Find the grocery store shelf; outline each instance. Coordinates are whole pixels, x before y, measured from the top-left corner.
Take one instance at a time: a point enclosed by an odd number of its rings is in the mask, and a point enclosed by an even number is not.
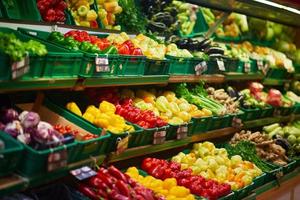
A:
[[[199,75],[201,76],[193,75],[171,75],[169,79],[169,83],[173,83],[190,82],[195,82],[204,81],[210,83],[221,83],[225,81],[225,77],[222,75]]]
[[[259,127],[267,125],[274,123],[278,123],[287,122],[295,120],[300,119],[300,115],[291,115],[287,116],[282,116],[272,117],[260,119],[249,121],[244,122],[244,128],[248,128],[246,129],[252,128]]]
[[[132,148],[126,150],[120,154],[119,155],[115,153],[111,153],[108,160],[111,163],[132,158],[135,157],[141,156],[167,150],[176,148],[184,146],[190,143],[190,138],[187,138],[179,140],[174,140],[168,141],[162,144],[154,145],[149,145],[140,147]]]
[[[267,0],[234,0],[230,1],[208,0],[187,0],[187,2],[214,9],[229,12],[235,12],[243,14],[254,17],[265,19],[284,24],[294,26],[300,26],[300,21],[294,19],[298,19],[300,15],[300,11],[298,9],[286,6]]]
[[[84,82],[84,86],[89,87],[94,87],[109,86],[113,86],[132,85],[140,85],[159,84],[167,84],[168,82],[169,76],[167,75],[151,75],[147,76],[135,76],[115,77],[87,78]]]
[[[69,174],[69,171],[75,169],[79,168],[83,166],[91,166],[97,163],[98,165],[102,164],[106,156],[104,155],[100,155],[102,156],[93,157],[74,163],[72,163],[60,170],[38,175],[33,177],[24,177],[17,175],[13,175],[9,177],[5,178],[0,178],[0,198],[2,194],[3,195],[27,189],[33,187],[49,183],[50,182],[64,177]]]
[[[77,79],[78,78],[65,78],[57,79],[53,78],[49,79],[39,78],[35,78],[37,79],[20,80],[6,81],[1,81],[0,84],[0,92],[14,91],[31,90],[50,89],[54,89],[71,88],[75,86]]]
[[[226,81],[234,81],[247,80],[251,81],[249,80],[262,80],[264,76],[263,74],[251,74],[235,73],[226,73],[225,76]]]
[[[272,85],[276,86],[275,85],[279,86],[284,84],[287,83],[291,82],[291,80],[277,79],[273,79],[268,78],[264,79],[262,83],[265,85]]]
[[[238,131],[238,129],[236,128],[231,127],[227,127],[222,129],[214,130],[199,134],[196,134],[191,137],[191,142],[198,142],[213,139],[230,135]]]

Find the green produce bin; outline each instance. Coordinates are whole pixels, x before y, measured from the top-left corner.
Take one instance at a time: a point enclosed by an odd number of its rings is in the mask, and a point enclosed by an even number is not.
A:
[[[265,181],[266,173],[263,173],[263,174],[255,178],[254,179],[253,181],[254,185],[254,189],[255,189],[265,184]]]
[[[193,121],[190,122],[186,124],[180,125],[173,125],[169,124],[169,128],[167,132],[166,139],[167,140],[173,140],[180,139],[182,138],[177,138],[177,134],[181,132],[185,132],[188,134],[185,136],[190,136],[193,130]]]
[[[274,108],[270,106],[269,106],[265,108],[261,108],[260,111],[261,109],[260,118],[265,118],[273,116]]]
[[[227,72],[242,73],[244,72],[244,67],[243,62],[237,59],[228,59],[225,61],[226,71]]]
[[[254,188],[255,188],[255,184],[253,183],[251,183],[251,184],[244,187],[238,190],[234,191],[234,195],[235,199],[241,199],[249,195]]]
[[[272,79],[285,79],[288,75],[288,73],[286,69],[280,68],[269,68],[268,72],[267,73],[266,77]]]
[[[155,134],[159,132],[164,132],[166,136],[167,136],[168,131],[169,127],[168,125],[166,126],[161,127],[157,128],[154,128],[144,129],[144,132],[142,136],[140,141],[140,145],[138,146],[143,146],[147,145],[158,144],[164,143],[166,137],[163,137],[162,140],[162,141],[159,139],[155,139]]]
[[[207,131],[210,126],[210,125],[212,121],[212,117],[210,116],[208,117],[192,118],[193,123],[193,127],[191,135],[195,135],[203,133]]]
[[[234,192],[231,192],[231,193],[225,196],[218,198],[218,200],[231,200],[235,199],[235,195]]]
[[[4,1],[0,1],[0,4],[3,9],[3,15],[5,18],[21,20],[40,21],[41,21],[41,17],[35,0],[21,0],[23,1],[15,0],[2,0]]]
[[[298,103],[297,102],[294,106],[294,114],[300,114],[300,104]]]
[[[246,121],[250,121],[256,119],[257,119],[261,116],[260,115],[261,110],[257,108],[252,109],[240,108],[245,114],[244,115],[244,120]]]
[[[195,66],[201,62],[202,60],[198,58],[185,58],[170,56],[167,55],[166,57],[169,61],[169,74],[172,75],[194,75],[195,73]]]
[[[144,75],[166,75],[168,74],[169,66],[169,60],[165,59],[166,60],[156,60],[146,59],[146,63],[145,68]]]
[[[219,129],[225,128],[226,127],[230,127],[232,123],[233,116],[229,115],[225,115],[223,116],[213,116],[211,120],[210,127],[209,125],[208,131]]]
[[[293,113],[293,112],[295,108],[294,106],[290,107],[277,107],[274,109],[274,113],[275,117],[276,115],[283,116],[287,116]]]
[[[282,175],[283,175],[283,168],[278,166],[273,165],[267,162],[264,162],[269,165],[272,169],[270,172],[265,172],[266,176],[265,174],[265,181],[264,181],[265,183],[270,182],[278,178],[277,177],[277,176]]]
[[[73,123],[81,128],[85,131],[99,136],[98,138],[90,139],[92,140],[81,141],[77,141],[76,154],[75,152],[74,160],[71,160],[75,162],[89,158],[91,156],[97,156],[105,154],[109,151],[110,145],[110,140],[111,134],[107,133],[104,135],[99,135],[101,134],[100,130],[99,130],[92,125],[93,124],[77,121],[76,118],[73,122]],[[71,123],[71,120],[68,120],[73,118],[67,110],[63,109],[52,102],[47,98],[46,98],[44,103],[47,108],[58,115]]]
[[[80,52],[72,52],[65,48],[65,47],[48,41],[49,32],[45,32],[36,30],[21,28],[17,28],[20,32],[30,38],[38,41],[46,45],[48,52],[46,56],[46,60],[42,64],[43,73],[42,78],[60,78],[77,77],[80,71],[83,58],[83,54]]]
[[[143,76],[144,74],[146,59],[146,57],[144,56],[133,56],[119,55],[118,60],[119,58],[119,65],[117,66],[116,73],[117,76]]]
[[[287,165],[286,165],[282,167],[283,169],[283,173],[286,174],[292,172],[297,166],[297,161],[295,160],[290,161]]]
[[[0,131],[0,140],[4,142],[5,146],[5,148],[1,150],[0,151],[0,177],[8,175],[16,170],[16,169],[19,165],[23,154],[23,149],[24,151],[23,145],[16,141],[17,140],[11,137],[11,136],[4,132]]]
[[[218,63],[216,59],[209,59],[211,60],[207,61],[207,70],[202,74],[208,74],[206,75],[215,74],[222,74],[226,72],[226,66],[224,61],[223,60],[224,64],[224,69],[223,71],[219,69]]]

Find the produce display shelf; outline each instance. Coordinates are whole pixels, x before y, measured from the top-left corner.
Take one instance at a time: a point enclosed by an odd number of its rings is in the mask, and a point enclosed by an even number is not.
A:
[[[129,77],[131,76],[121,77],[109,77],[93,78],[89,78],[85,79],[84,83],[84,86],[89,87],[110,86],[114,86],[131,85],[140,85],[159,84],[165,84],[168,82],[169,76],[167,75],[154,75],[152,76],[135,76]]]
[[[295,120],[300,119],[300,115],[291,115],[287,116],[283,116],[271,117],[260,119],[244,122],[244,128],[248,128],[247,129],[251,128],[260,127],[274,123],[278,123],[287,122]]]
[[[222,75],[201,75],[199,76],[195,75],[179,76],[173,75],[175,76],[170,76],[169,81],[169,83],[173,83],[190,82],[195,82],[204,81],[208,83],[221,83],[225,81],[225,77]]]
[[[221,129],[215,130],[214,130],[199,134],[196,134],[191,137],[191,141],[192,143],[207,140],[218,138],[226,136],[233,134],[239,130],[238,128],[229,127]]]
[[[0,92],[15,91],[30,90],[49,89],[56,89],[69,88],[75,86],[77,79],[75,78],[69,78],[53,79],[36,78],[38,79],[18,80],[10,81],[6,81],[0,82]]]
[[[284,84],[287,83],[291,82],[291,80],[285,79],[275,79],[268,78],[264,79],[262,83],[265,85],[272,85],[276,86],[275,85],[279,86]]]
[[[192,139],[188,137],[180,140],[171,140],[166,142],[162,144],[153,145],[149,145],[140,147],[132,148],[126,150],[120,154],[112,153],[109,156],[108,162],[111,163],[136,157],[141,156],[145,156],[145,155],[154,153],[167,150],[176,148],[188,145],[189,144],[191,140],[189,139]]]
[[[18,175],[13,175],[9,177],[5,178],[0,178],[0,196],[7,194],[13,193],[13,192],[25,190],[25,189],[34,187],[49,183],[50,182],[64,177],[68,175],[70,170],[76,169],[81,167],[84,166],[94,165],[95,163],[99,165],[102,164],[105,159],[105,155],[100,155],[102,156],[93,157],[74,163],[67,165],[64,169],[41,175],[40,175],[33,177],[28,178],[26,177],[22,177]]]
[[[264,76],[263,74],[257,74],[253,73],[248,74],[238,73],[225,73],[225,79],[228,81],[233,81],[237,80],[235,81],[246,80],[262,80]]]
[[[297,179],[300,174],[300,167],[297,168],[291,172],[275,180],[273,180],[265,184],[260,187],[257,188],[252,191],[252,195],[248,195],[250,196],[244,198],[243,200],[248,200],[253,199],[253,194],[255,194],[255,199],[260,195],[264,193],[269,191],[270,190],[278,188],[282,185],[288,182],[288,181],[292,181],[292,179]]]

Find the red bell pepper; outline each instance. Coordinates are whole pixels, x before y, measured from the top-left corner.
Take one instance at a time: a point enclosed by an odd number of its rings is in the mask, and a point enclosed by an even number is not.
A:
[[[81,184],[78,186],[78,190],[92,200],[99,200],[99,196],[97,196],[97,194],[89,187],[83,184]]]
[[[126,183],[127,183],[127,179],[125,175],[119,170],[115,167],[111,165],[108,169],[109,174],[117,179],[125,182]]]

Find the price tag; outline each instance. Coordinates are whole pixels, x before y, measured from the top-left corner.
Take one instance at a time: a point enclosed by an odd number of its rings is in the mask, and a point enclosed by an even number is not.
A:
[[[82,167],[78,169],[72,170],[70,171],[71,175],[72,175],[77,179],[81,181],[94,176],[98,174],[97,173],[89,167],[87,166],[83,166],[85,167]]]
[[[202,61],[202,62],[196,65],[195,67],[195,71],[196,75],[200,75],[204,73],[206,70],[207,72],[207,65],[206,61]]]
[[[243,125],[242,120],[236,116],[234,118],[233,116],[232,123],[232,127],[240,129],[238,128],[241,128]]]
[[[220,71],[225,71],[225,66],[223,60],[217,60],[217,64],[218,66]]]
[[[186,125],[182,125],[178,127],[177,132],[177,138],[176,136],[177,140],[186,138],[188,133],[188,124],[184,124]]]
[[[11,64],[11,73],[12,79],[14,79],[18,78],[27,73],[28,73],[29,69],[29,57],[28,54],[25,58],[20,61],[14,62]]]
[[[268,72],[269,68],[269,64],[267,63],[266,63],[262,66],[264,66],[262,70],[262,71],[265,76]]]
[[[165,142],[166,136],[166,130],[161,130],[163,131],[156,131],[153,136],[153,144],[161,144]]]
[[[54,171],[56,170],[67,166],[67,157],[68,159],[67,150],[65,149],[54,153],[50,153],[48,156],[48,164],[47,166],[48,172]]]
[[[118,138],[120,139],[117,141],[117,147],[116,154],[120,154],[125,151],[128,147],[129,137],[129,135],[124,138],[122,139]]]
[[[250,62],[245,62],[244,65],[244,69],[245,73],[249,73],[251,69],[251,65]]]
[[[263,70],[264,64],[263,66],[263,61],[261,60],[257,60],[258,71],[259,70]]]
[[[96,64],[95,68],[95,72],[97,73],[102,72],[110,72],[109,61],[107,56],[103,57],[98,57],[98,55],[95,59],[95,64]]]

